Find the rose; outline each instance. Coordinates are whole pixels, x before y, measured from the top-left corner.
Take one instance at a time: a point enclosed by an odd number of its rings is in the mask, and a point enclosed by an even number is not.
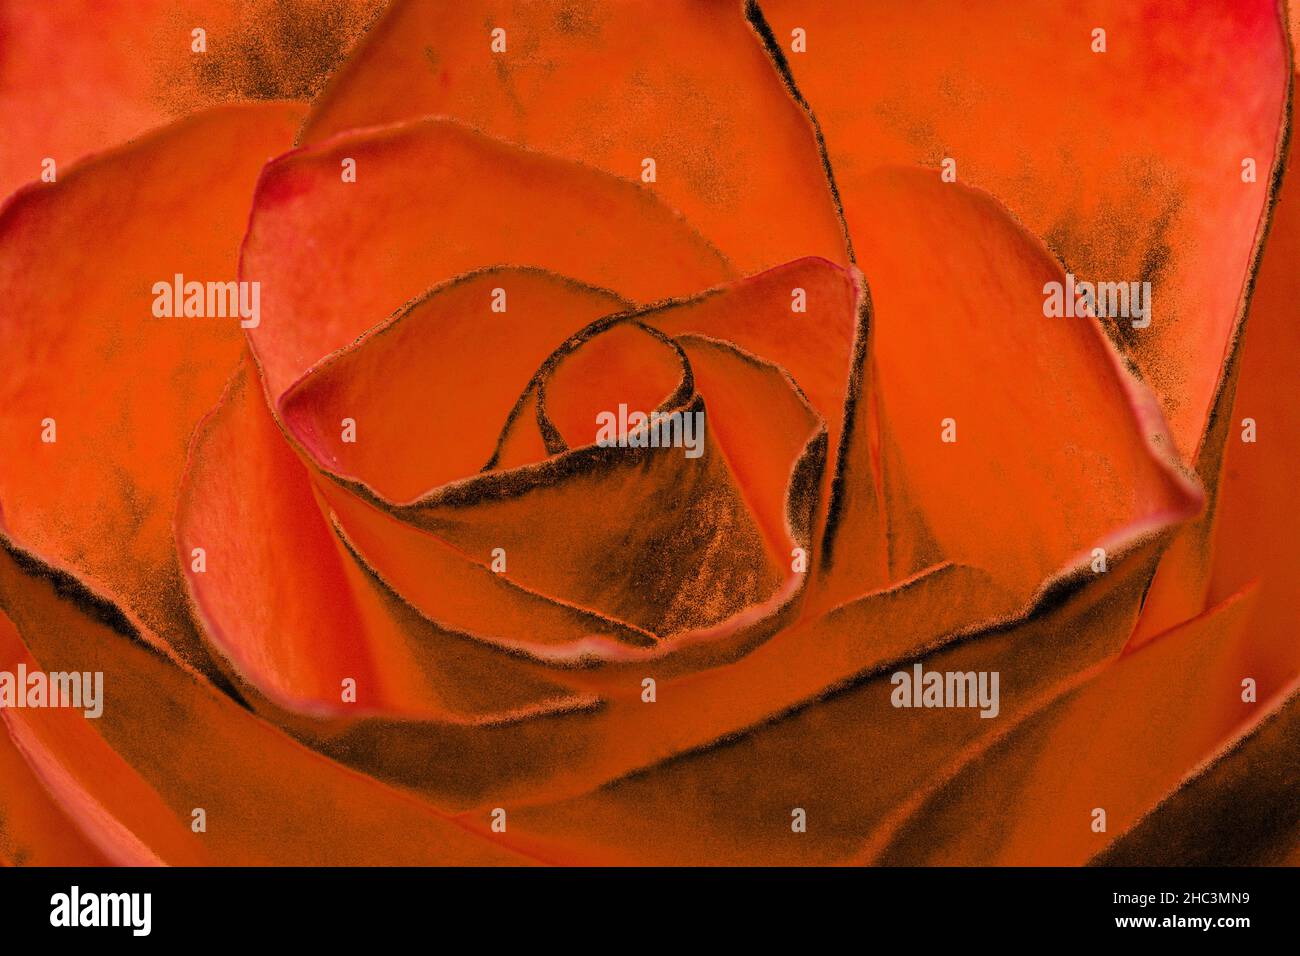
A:
[[[104,672],[106,702],[96,722],[64,709],[3,709],[5,858],[21,862],[1064,862],[1132,858],[1187,839],[1189,816],[1258,814],[1251,842],[1220,842],[1225,858],[1270,859],[1294,837],[1266,829],[1280,791],[1244,783],[1293,746],[1295,657],[1285,627],[1294,534],[1269,515],[1293,414],[1275,395],[1286,364],[1289,220],[1280,206],[1241,346],[1242,281],[1254,277],[1286,113],[1287,42],[1275,9],[1104,11],[1079,23],[1043,5],[1032,39],[999,7],[958,31],[936,10],[733,5],[394,4],[377,21],[306,112],[285,102],[209,108],[18,191],[0,216],[6,343],[25,361],[3,378],[3,666]],[[1140,332],[1103,319],[1044,317],[1043,287],[1065,278],[1061,260],[1090,281],[1152,280],[1155,320]],[[595,446],[597,416],[619,408],[705,413],[705,452]],[[149,293],[157,281],[236,279],[260,289],[260,322],[153,316]],[[997,709],[900,707],[900,679],[924,672],[999,675]],[[9,12],[21,64],[42,63],[44,11]],[[151,83],[109,85],[114,136]],[[1080,147],[1080,116],[1111,126],[1113,148]],[[1243,444],[1236,423],[1251,411],[1276,438]],[[63,125],[67,151],[96,146],[85,119]],[[93,70],[64,77],[60,104],[97,82]],[[319,86],[282,68],[274,93]],[[1223,60],[1185,64],[1208,44]],[[1177,844],[1170,860],[1207,852]]]

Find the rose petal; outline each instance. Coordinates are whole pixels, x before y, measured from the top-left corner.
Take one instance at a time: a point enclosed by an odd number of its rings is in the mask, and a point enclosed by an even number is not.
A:
[[[549,453],[537,423],[537,400],[535,387],[530,387],[512,411],[502,431],[492,458],[489,463],[489,470],[508,470],[545,459]]]
[[[318,490],[336,535],[358,561],[420,613],[443,628],[515,651],[551,656],[551,652],[579,654],[602,647],[653,645],[653,634],[585,608],[527,589],[503,573],[492,572],[493,551],[481,549],[467,552],[326,480],[319,483]],[[502,555],[509,569],[510,553]]]
[[[788,632],[776,640],[742,643],[702,639],[659,659],[644,655],[598,669],[563,671],[563,679],[576,687],[586,684],[602,696],[599,707],[550,714],[530,723],[502,725],[451,739],[445,729],[426,724],[357,724],[342,735],[334,728],[316,730],[319,746],[370,771],[417,788],[445,807],[476,808],[462,821],[472,827],[487,819],[481,811],[494,806],[522,807],[575,796],[668,758],[708,746],[782,714],[898,654],[934,642],[939,635],[956,633],[970,609],[970,595],[996,596],[1005,608],[1005,596],[990,588],[986,575],[948,566],[866,599],[850,628]],[[656,700],[651,706],[643,698],[646,676],[657,679]],[[457,759],[460,770],[454,776],[438,771],[447,759]]]
[[[601,322],[573,336],[546,364],[538,377],[537,396],[538,426],[553,453],[595,445],[602,432],[602,415],[614,416],[614,426],[606,441],[634,435],[637,429],[625,421],[622,428],[617,421],[620,404],[625,414],[680,411],[695,390],[690,362],[674,341],[637,321],[614,321]]]
[[[595,449],[597,413],[626,405],[631,411],[661,408],[694,415],[701,407],[665,395],[681,381],[690,390],[671,348],[629,322],[620,322],[573,339],[538,381],[546,404],[538,421],[562,450],[566,439],[580,446],[573,454],[516,472],[496,472],[446,489],[411,507],[392,511],[465,554],[487,556],[500,547],[509,557],[509,578],[525,587],[663,636],[687,629],[712,626],[745,608],[771,600],[781,579],[787,596],[795,589],[790,574],[793,547],[808,548],[808,521],[815,498],[789,501],[800,468],[820,471],[823,463],[802,461],[822,426],[780,370],[751,358],[729,357],[730,347],[691,339],[688,347],[708,362],[708,387],[695,383],[706,407],[703,454],[693,458],[685,448]],[[440,617],[439,595],[418,582],[435,580],[430,574],[399,568],[362,545],[360,549],[383,575],[431,617]],[[637,324],[710,327],[706,315],[749,304],[748,281],[717,293],[699,320],[670,318],[679,305],[637,314]],[[340,511],[349,537],[356,537],[351,521],[373,519],[326,488],[324,492]],[[626,555],[615,568],[603,559],[613,548]],[[392,528],[383,535],[370,534],[371,541],[391,548]],[[625,391],[624,382],[637,382],[645,394]],[[428,539],[425,548],[437,558],[438,544]],[[735,401],[731,392],[745,393],[746,401]],[[420,539],[405,532],[414,548]],[[719,549],[722,535],[731,543]]]
[[[106,706],[92,728],[164,803],[173,817],[188,826],[194,807],[206,810],[207,831],[197,838],[213,859],[228,865],[520,864],[532,860],[464,829],[420,800],[355,773],[298,744],[204,681],[150,650],[106,602],[56,570],[0,540],[0,603],[16,624],[32,657],[47,671],[103,670]],[[112,790],[122,784],[118,774],[100,774],[92,767],[79,767],[87,793],[105,807],[113,805]]]
[[[250,373],[242,369],[213,415],[198,429],[178,509],[175,538],[187,564],[186,580],[207,637],[240,676],[281,707],[325,715],[390,712],[464,720],[563,700],[566,693],[511,666],[508,659],[466,638],[431,627],[399,602],[387,601],[322,515],[307,471],[277,427]],[[539,601],[511,615],[498,606],[505,591],[484,568],[476,578],[462,559],[460,577],[439,579],[458,600],[497,608],[506,621],[523,615],[539,629],[575,624]],[[355,705],[342,699],[342,681],[355,681]],[[204,549],[202,571],[191,557],[196,547]]]
[[[160,853],[176,864],[198,865],[209,861],[189,828],[181,825],[157,796],[92,729],[91,719],[79,711],[52,707],[19,709],[6,707],[0,714],[10,741],[24,757],[29,767],[80,831],[115,865],[148,866],[161,864]],[[14,674],[21,663],[29,674],[41,670],[23,644],[16,628],[6,615],[0,614],[0,668]],[[95,782],[112,780],[112,788],[95,788]],[[25,686],[18,693],[27,695]]]
[[[1161,563],[1132,643],[1135,647],[1255,581],[1259,584],[1258,628],[1268,634],[1290,631],[1300,609],[1294,578],[1300,527],[1293,502],[1296,448],[1300,446],[1300,418],[1290,392],[1281,383],[1295,382],[1300,374],[1295,302],[1300,301],[1300,278],[1294,265],[1300,260],[1300,188],[1296,187],[1297,162],[1289,159],[1288,176],[1274,211],[1244,330],[1234,342],[1229,361],[1231,370],[1218,401],[1219,412],[1203,447],[1202,471],[1216,493],[1199,522],[1184,531]],[[1276,687],[1277,674],[1258,674],[1257,679]],[[1255,442],[1246,442],[1247,419],[1254,423]]]
[[[599,316],[620,310],[629,303],[610,294],[536,270],[488,269],[439,287],[393,320],[319,368],[284,397],[283,414],[286,425],[322,465],[335,474],[364,484],[389,501],[408,501],[453,480],[477,473],[494,454],[497,434],[539,366],[568,337]],[[505,312],[492,311],[495,289],[504,291]],[[357,431],[345,441],[342,422],[351,418]]]
[[[856,289],[850,272],[826,260],[808,257],[784,264],[644,317],[645,321],[669,335],[694,334],[722,340],[787,371],[813,407],[827,423],[833,449],[837,445],[846,402],[856,324]],[[793,311],[797,300],[807,311]]]
[[[111,861],[73,822],[36,777],[6,731],[0,738],[0,809],[3,821],[0,831],[0,865],[17,866],[108,866]]]
[[[35,866],[109,865],[109,858],[101,848],[68,817],[65,806],[56,800],[42,783],[18,748],[5,720],[0,718],[0,799],[0,865]],[[0,611],[0,641],[7,642],[16,634],[9,618]],[[7,709],[0,717],[8,718],[11,712]]]
[[[803,258],[726,286],[726,295],[705,294],[678,307],[657,312],[651,321],[667,334],[692,333],[723,340],[784,369],[826,423],[829,458],[819,487],[810,568],[814,579],[820,571],[821,552],[835,480],[841,479],[849,450],[844,441],[844,423],[860,412],[858,405],[861,382],[854,374],[855,338],[859,324],[859,289],[851,274],[832,263],[818,258]],[[880,521],[877,504],[859,495],[855,501]],[[856,545],[866,553],[872,549],[867,538]],[[883,535],[875,538],[883,549]],[[761,416],[761,407],[752,410]]]
[[[1262,719],[1267,709],[1242,701],[1238,664],[1256,655],[1255,636],[1248,628],[1253,600],[1245,591],[1207,613],[1120,660],[1015,727],[991,747],[974,755],[967,766],[920,808],[880,854],[878,862],[901,863],[1079,865],[1098,853],[1179,785],[1203,761],[1210,760]],[[1106,811],[1106,830],[1097,833],[1092,827],[1096,807]],[[972,827],[971,819],[999,820],[999,827]],[[1300,663],[1292,641],[1289,654],[1293,675]]]
[[[1006,588],[1029,599],[1046,579],[1091,564],[1095,547],[1110,550],[1188,517],[1200,506],[1199,492],[1173,461],[1167,434],[1150,394],[1124,370],[1094,319],[1044,317],[1043,286],[1065,278],[1043,248],[1024,233],[990,197],[919,170],[884,170],[862,184],[859,195],[869,202],[876,228],[859,242],[858,257],[871,289],[870,352],[885,501],[895,578],[910,571],[898,555],[925,551],[914,543],[917,535],[932,536],[943,558],[985,569]],[[834,534],[845,546],[830,555],[827,594],[845,599],[874,574],[860,543],[873,539],[875,517],[868,508],[847,509]],[[846,463],[845,497],[878,494],[864,450],[876,445],[870,437],[857,438],[858,457]],[[871,415],[859,415],[856,426],[869,436]],[[925,525],[911,523],[918,511]]]
[[[0,333],[10,360],[0,388],[0,528],[53,564],[91,580],[191,661],[202,656],[176,592],[180,582],[170,527],[186,444],[197,420],[215,402],[243,344],[237,318],[155,318],[153,284],[183,274],[187,281],[232,281],[254,180],[263,162],[286,144],[301,112],[287,103],[221,108],[191,117],[128,146],[67,170],[55,184],[34,184],[16,194],[0,213]],[[47,419],[53,419],[55,442],[43,443]]]
[[[432,287],[459,274],[497,264],[539,267],[640,302],[690,293],[728,278],[732,273],[719,254],[651,193],[601,172],[506,144],[444,119],[429,119],[348,135],[289,154],[267,167],[260,181],[242,259],[241,277],[262,283],[262,323],[248,332],[273,398],[277,398],[308,369]],[[356,182],[342,181],[343,160],[356,161]]]
[[[1218,603],[1238,589],[1257,582],[1259,609],[1254,623],[1260,643],[1277,642],[1283,647],[1300,613],[1295,574],[1300,548],[1300,516],[1294,506],[1294,475],[1300,456],[1300,412],[1286,384],[1300,380],[1300,331],[1296,322],[1296,303],[1300,301],[1300,278],[1295,267],[1300,255],[1300,162],[1293,150],[1284,191],[1277,207],[1250,307],[1250,315],[1241,345],[1240,372],[1233,411],[1229,419],[1213,542],[1213,564],[1206,602]],[[1276,691],[1290,655],[1284,655],[1258,674],[1261,698]],[[1253,444],[1243,440],[1245,418],[1254,421],[1256,432]]]
[[[688,357],[698,391],[706,400],[706,428],[712,428],[717,447],[765,543],[771,563],[780,568],[788,583],[805,572],[790,570],[798,561],[793,549],[813,552],[811,524],[817,504],[817,475],[825,474],[826,428],[783,369],[721,341],[693,334],[679,334],[675,340]],[[731,558],[739,562],[740,556],[732,551]]]
[[[434,114],[452,116],[501,139],[595,167],[625,179],[640,180],[645,157],[656,160],[656,177],[650,189],[680,211],[743,272],[753,272],[808,254],[845,263],[845,242],[811,123],[772,68],[737,3],[678,0],[653,4],[579,5],[556,0],[513,2],[495,0],[442,4],[394,1],[319,101],[305,126],[302,141],[310,143],[347,129]],[[492,52],[492,29],[505,29],[505,52]]]
[[[369,20],[377,0],[261,0],[233,5],[224,0],[68,0],[58,3],[0,2],[0,127],[5,130],[5,149],[0,155],[0,197],[41,175],[45,157],[56,160],[56,174],[88,154],[113,146],[189,112],[225,102],[279,99],[309,99]],[[207,53],[194,53],[192,30],[206,29]]]
[[[792,703],[779,712],[698,748],[564,802],[535,804],[511,815],[511,837],[520,847],[569,864],[603,864],[822,865],[852,860],[879,826],[942,781],[945,768],[967,748],[1020,717],[1079,673],[1117,654],[1136,615],[1157,551],[1147,546],[1088,587],[1073,592],[1027,620],[1009,620],[1018,599],[993,587],[987,576],[956,567],[932,571],[885,594],[867,596],[769,641],[754,657],[769,654],[783,665],[796,685],[802,674],[821,671],[828,682],[811,700],[791,695]],[[1000,673],[999,719],[983,719],[972,709],[901,709],[893,706],[894,672],[911,670],[917,661],[928,671],[992,670]],[[749,659],[734,666],[745,687],[765,688],[778,678],[751,671]],[[793,809],[807,812],[807,832],[791,831]]]
[[[1294,755],[1300,747],[1300,693],[1293,693],[1283,705],[1267,715],[1250,734],[1164,801],[1094,862],[1105,866],[1197,866],[1296,865],[1296,854],[1300,844],[1300,804],[1295,798]]]
[[[855,245],[883,233],[869,190],[873,167],[902,162],[937,167],[945,157],[957,160],[957,180],[990,190],[1082,280],[1153,282],[1151,327],[1107,323],[1160,397],[1177,447],[1188,460],[1195,455],[1219,379],[1226,345],[1242,308],[1243,288],[1262,230],[1270,179],[1284,131],[1289,67],[1285,31],[1274,0],[1221,4],[1151,0],[1136,4],[1093,0],[1084,4],[993,2],[964,13],[939,0],[901,5],[885,2],[804,3],[770,0],[761,4],[777,43],[788,52],[795,27],[806,30],[806,53],[786,53],[789,68],[820,122]],[[1242,182],[1244,158],[1255,161],[1256,182]],[[1093,53],[1095,29],[1105,29],[1106,52]]]
[[[683,448],[633,449],[588,447],[519,471],[494,474],[455,489],[457,500],[402,509],[401,518],[430,533],[425,549],[413,555],[424,565],[424,554],[436,558],[446,546],[487,563],[495,549],[505,550],[509,579],[523,588],[661,636],[712,625],[774,596],[782,579],[707,424],[702,455],[688,458]],[[405,595],[407,590],[398,581],[412,576],[428,578],[413,567],[402,571],[362,546],[361,553]],[[444,586],[437,586],[434,594],[409,597],[432,617],[441,618]],[[343,517],[343,529],[353,538],[361,531],[342,512],[347,506],[328,490],[326,496]],[[680,408],[692,416],[703,407],[696,401]],[[794,465],[789,461],[783,476],[788,482]],[[623,555],[616,564],[608,561],[611,554]]]

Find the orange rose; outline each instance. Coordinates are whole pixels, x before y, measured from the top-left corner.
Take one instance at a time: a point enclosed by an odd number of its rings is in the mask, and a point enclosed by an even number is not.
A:
[[[1292,74],[1286,27],[1274,3],[988,4],[965,14],[946,4],[423,2],[346,0],[229,6],[198,1],[133,9],[1,4],[0,123],[16,131],[3,188],[17,188],[0,214],[0,334],[11,357],[0,377],[0,852],[7,863],[877,863],[1294,862],[1299,833],[1278,771],[1297,755],[1296,535],[1286,478],[1300,420],[1286,399],[1295,373],[1296,209],[1278,205]],[[56,678],[102,677],[102,700],[63,707]],[[1250,825],[1203,843],[1196,834],[1246,816]]]

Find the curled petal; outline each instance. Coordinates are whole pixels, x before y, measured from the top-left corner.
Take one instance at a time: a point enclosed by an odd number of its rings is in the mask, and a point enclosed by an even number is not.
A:
[[[434,289],[393,319],[322,365],[285,396],[281,410],[286,426],[322,467],[343,478],[364,484],[386,500],[403,503],[447,483],[473,475],[495,456],[497,436],[538,368],[569,336],[601,315],[619,311],[629,304],[615,295],[536,270],[493,268],[461,277]]]
[[[262,322],[248,334],[274,401],[308,370],[435,285],[467,272],[498,264],[538,267],[640,302],[691,293],[731,277],[731,269],[713,247],[650,192],[589,167],[539,154],[493,139],[454,122],[434,118],[344,135],[289,154],[268,166],[260,179],[241,263],[241,278],[263,283]],[[356,162],[356,182],[343,181],[343,162]]]
[[[468,639],[433,627],[400,601],[391,598],[336,533],[314,492],[310,473],[275,424],[252,374],[241,368],[219,406],[197,432],[177,514],[175,541],[186,563],[186,582],[207,638],[238,677],[281,708],[320,715],[394,713],[463,721],[555,703],[568,695]],[[524,596],[508,595],[492,573],[448,552],[449,572],[438,576],[438,585],[472,607],[526,605],[514,613],[540,628],[575,627],[573,619],[535,599],[530,609]],[[345,680],[352,680],[353,701],[344,700]]]

